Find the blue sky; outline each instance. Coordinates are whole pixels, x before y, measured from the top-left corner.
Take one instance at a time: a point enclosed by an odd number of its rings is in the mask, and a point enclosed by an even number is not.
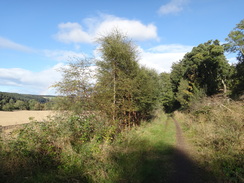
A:
[[[191,51],[192,47],[210,40],[218,39],[223,43],[229,33],[244,17],[243,9],[244,5],[244,0],[139,0],[125,0],[121,1],[103,0],[40,0],[0,0],[0,91],[35,94],[53,94],[56,92],[48,86],[61,79],[61,76],[57,69],[66,65],[68,61],[72,61],[71,57],[84,57],[82,56],[96,57],[98,44],[94,41],[101,35],[105,35],[115,28],[120,30],[133,40],[138,47],[140,54],[139,64],[156,69],[159,73],[164,71],[169,72],[172,63],[181,59],[185,53]],[[235,55],[225,55],[233,63]]]

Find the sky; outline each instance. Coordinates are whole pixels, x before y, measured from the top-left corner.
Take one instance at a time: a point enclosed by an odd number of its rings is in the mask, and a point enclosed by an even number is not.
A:
[[[222,44],[230,32],[244,17],[243,9],[244,5],[244,0],[132,0],[125,0],[121,1],[109,0],[0,0],[0,91],[5,92],[11,92],[29,94],[39,94],[43,95],[52,94],[57,94],[54,89],[50,86],[62,79],[61,74],[58,70],[62,67],[64,67],[75,58],[94,57],[98,57],[96,49],[100,46],[96,41],[99,37],[107,35],[111,30],[118,29],[129,37],[137,46],[139,53],[139,63],[144,66],[154,69],[159,73],[164,72],[170,72],[171,64],[178,61],[195,46],[208,41],[218,39]],[[225,54],[230,63],[235,63],[235,55],[231,54]]]

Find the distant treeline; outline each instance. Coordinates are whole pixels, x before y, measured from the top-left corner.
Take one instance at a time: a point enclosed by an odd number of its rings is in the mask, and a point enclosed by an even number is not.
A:
[[[19,110],[48,110],[52,108],[52,98],[56,97],[55,96],[49,95],[36,95],[24,94],[12,93],[4,92],[0,92],[0,110],[6,111]]]

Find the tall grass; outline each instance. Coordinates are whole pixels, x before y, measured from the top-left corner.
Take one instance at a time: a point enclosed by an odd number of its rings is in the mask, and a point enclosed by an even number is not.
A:
[[[171,155],[173,150],[172,145],[174,142],[174,126],[164,114],[152,122],[148,123],[144,122],[140,127],[136,127],[132,130],[119,133],[114,126],[109,126],[106,121],[93,115],[82,116],[73,115],[66,117],[66,115],[58,116],[52,119],[47,123],[40,123],[33,121],[22,128],[12,132],[11,134],[1,133],[0,152],[0,182],[92,182],[148,182],[149,180],[166,181],[172,168]]]
[[[206,98],[201,101],[191,108],[190,113],[182,113],[176,112],[175,114],[176,118],[184,124],[184,128],[196,148],[198,153],[196,155],[200,163],[218,175],[223,182],[244,182],[244,169],[243,165],[244,159],[244,148],[243,144],[244,140],[243,132],[244,116],[244,107],[243,103],[231,101],[226,100],[218,98]]]

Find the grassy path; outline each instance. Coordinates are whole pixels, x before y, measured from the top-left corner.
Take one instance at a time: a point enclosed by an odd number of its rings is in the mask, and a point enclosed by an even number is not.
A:
[[[136,129],[134,129],[128,133],[122,143],[117,146],[117,148],[115,144],[115,150],[112,154],[113,163],[113,167],[116,167],[116,172],[113,173],[116,179],[110,178],[109,182],[156,182],[169,182],[171,175],[173,171],[172,160],[174,151],[175,137],[175,130],[173,121],[164,114],[157,119],[150,123],[146,123]]]
[[[128,134],[127,138],[120,147],[119,153],[115,155],[116,162],[120,171],[118,172],[120,177],[113,182],[135,182],[172,183],[196,183],[211,182],[206,179],[207,172],[199,167],[199,165],[194,161],[189,152],[189,147],[184,138],[180,125],[175,119],[167,117],[166,115],[162,114],[159,118],[148,124],[143,125],[137,129],[133,130]]]

